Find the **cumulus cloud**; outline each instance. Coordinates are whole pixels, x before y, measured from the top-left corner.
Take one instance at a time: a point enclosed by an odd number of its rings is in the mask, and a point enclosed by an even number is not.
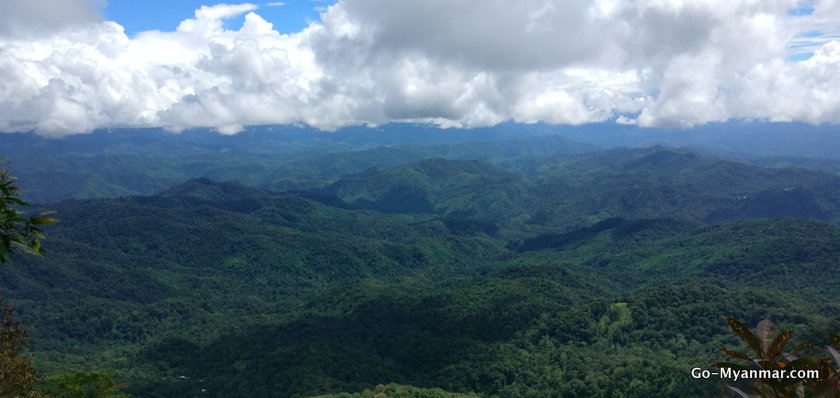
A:
[[[65,27],[100,21],[102,17],[99,8],[104,7],[106,3],[102,0],[0,0],[0,37],[7,36],[17,37],[22,36],[45,36],[61,30]]]
[[[737,118],[840,123],[840,42],[837,35],[840,8],[834,0],[800,3],[794,0],[741,1],[723,0],[698,2],[666,1],[571,0],[475,1],[342,0],[324,10],[320,21],[293,35],[280,35],[253,4],[204,6],[171,32],[149,31],[128,38],[117,23],[97,20],[97,15],[69,16],[52,31],[34,34],[11,22],[0,26],[0,131],[30,131],[51,136],[88,132],[99,127],[162,126],[175,131],[193,127],[212,127],[231,135],[248,125],[302,123],[329,130],[349,125],[374,125],[397,121],[427,122],[446,127],[488,126],[507,120],[531,123],[579,124],[609,120],[646,126],[691,125]],[[239,30],[225,30],[223,19],[246,14]],[[797,62],[788,57],[795,51],[808,51],[810,58]],[[809,12],[790,12],[805,7]]]

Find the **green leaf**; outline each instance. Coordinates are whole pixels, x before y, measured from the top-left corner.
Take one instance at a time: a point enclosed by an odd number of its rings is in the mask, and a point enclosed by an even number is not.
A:
[[[29,222],[36,225],[51,225],[56,223],[60,221],[59,220],[54,218],[43,216],[32,216],[34,217],[30,217]]]
[[[760,345],[759,341],[753,333],[747,327],[737,320],[728,316],[727,321],[735,333],[742,337],[742,338],[751,348],[759,357],[764,358],[765,354]]]
[[[823,369],[824,365],[825,364],[818,359],[813,357],[803,357],[790,362],[785,367],[785,369],[793,370],[797,370],[804,369],[804,370],[811,369]]]
[[[806,342],[801,342],[803,343],[799,343],[790,353],[792,354],[801,350],[813,347],[814,346],[810,343]]]
[[[27,203],[17,198],[12,197],[6,198],[4,199],[7,203],[26,207],[31,205],[28,204],[30,203]]]
[[[840,396],[840,386],[838,386],[838,381],[835,379],[831,379],[831,380],[824,382],[819,385],[820,389],[814,394],[814,397],[828,398],[832,398]]]
[[[724,352],[733,357],[739,359],[747,360],[748,361],[752,361],[752,358],[744,354],[730,350],[724,346],[721,348],[725,351]]]
[[[829,340],[836,350],[840,350],[840,335],[833,334],[829,334]]]
[[[48,216],[54,212],[47,212],[26,218],[20,216],[20,212],[16,210],[13,206],[25,207],[30,205],[18,197],[19,193],[18,187],[14,184],[15,178],[11,176],[9,169],[5,166],[5,162],[0,161],[0,200],[0,237],[3,249],[0,253],[0,263],[9,262],[12,253],[19,252],[27,254],[41,254],[45,252],[40,241],[44,235],[43,226],[55,224],[60,220]]]
[[[781,334],[776,337],[774,341],[770,345],[767,354],[767,359],[772,360],[780,354],[786,344],[787,344],[793,333],[793,330],[787,330]]]
[[[806,357],[790,362],[786,367],[787,370],[818,370],[820,374],[819,382],[823,383],[828,380],[830,375],[834,370],[825,362],[817,358],[811,357]],[[782,385],[792,385],[799,382],[808,383],[813,383],[819,381],[814,379],[792,378],[782,380]]]

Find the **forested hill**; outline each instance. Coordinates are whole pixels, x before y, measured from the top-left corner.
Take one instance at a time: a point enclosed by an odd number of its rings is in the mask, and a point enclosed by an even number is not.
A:
[[[184,135],[167,151],[162,141],[109,139],[85,152],[83,144],[72,154],[60,154],[56,146],[28,143],[39,155],[12,158],[12,164],[36,202],[72,198],[38,206],[35,210],[56,210],[62,221],[49,229],[46,257],[20,259],[14,267],[0,268],[0,294],[30,321],[36,365],[46,375],[79,370],[110,372],[135,397],[208,396],[315,396],[325,394],[510,397],[541,396],[712,396],[724,392],[723,381],[690,379],[686,370],[721,360],[720,345],[734,345],[724,318],[731,315],[751,324],[770,316],[781,328],[794,327],[801,338],[820,345],[828,332],[840,332],[837,271],[840,241],[840,177],[829,172],[789,167],[765,167],[668,147],[598,149],[556,136],[500,135],[474,141],[442,136],[395,145],[364,146],[352,136],[288,135],[283,145],[266,132],[249,137],[220,137],[197,146]],[[121,154],[121,145],[149,147],[132,155]]]
[[[496,223],[529,225],[533,228],[574,229],[612,217],[640,218],[671,217],[707,222],[721,222],[753,218],[797,217],[840,223],[840,176],[824,172],[790,168],[764,168],[728,160],[705,157],[690,151],[659,147],[640,149],[621,149],[578,155],[515,158],[498,165],[475,161],[430,159],[381,170],[372,170],[342,179],[326,187],[312,191],[323,197],[335,197],[351,207],[390,212],[429,213]]]
[[[24,152],[7,155],[18,174],[22,188],[32,202],[52,202],[70,198],[76,199],[154,194],[194,178],[206,178],[218,181],[234,181],[279,192],[300,190],[324,186],[342,177],[374,168],[385,168],[424,159],[437,158],[496,161],[524,156],[540,156],[582,153],[597,150],[595,146],[575,143],[556,136],[509,138],[498,141],[476,141],[456,143],[437,143],[433,145],[403,144],[388,146],[353,146],[349,149],[342,146],[325,145],[311,148],[307,146],[300,147],[283,141],[265,143],[258,140],[236,140],[207,149],[186,150],[182,153],[176,150],[162,150],[157,153],[140,150],[123,154],[118,147],[108,151],[89,153],[68,151],[61,155],[52,149],[30,154]],[[177,136],[172,143],[162,139],[155,147],[170,143],[175,149],[179,147]],[[140,140],[141,144],[149,145],[156,140]],[[48,149],[58,144],[47,141],[45,145]],[[6,138],[0,133],[0,144]]]
[[[311,396],[331,393],[373,391],[378,383],[421,396],[437,389],[481,396],[612,396],[616,390],[646,396],[711,396],[724,391],[722,380],[691,380],[686,370],[721,360],[720,345],[735,345],[724,318],[731,315],[752,324],[769,315],[781,328],[793,327],[802,338],[820,344],[827,333],[840,331],[836,258],[840,258],[840,228],[820,221],[781,217],[797,207],[770,205],[754,220],[743,196],[811,192],[813,202],[782,202],[788,206],[813,203],[832,221],[836,176],[809,171],[764,169],[663,147],[596,154],[507,160],[503,163],[432,159],[347,176],[318,190],[281,194],[237,183],[195,179],[155,195],[66,201],[49,205],[63,220],[48,231],[48,256],[23,260],[0,270],[0,294],[31,320],[36,364],[47,375],[78,369],[109,371],[136,397],[207,396]],[[623,181],[634,181],[642,194],[629,200]],[[725,214],[726,224],[712,223],[711,214]],[[658,205],[660,217],[648,218]]]
[[[216,181],[234,181],[279,192],[287,192],[322,188],[343,178],[373,168],[382,169],[427,159],[478,160],[512,170],[522,167],[538,167],[544,157],[558,155],[562,158],[623,147],[650,147],[657,144],[690,149],[699,154],[718,156],[767,167],[797,167],[838,173],[839,133],[828,127],[785,124],[734,124],[712,128],[640,130],[632,127],[609,125],[565,126],[504,124],[490,128],[441,130],[422,125],[396,124],[373,128],[349,128],[329,133],[293,126],[252,127],[235,136],[223,136],[202,128],[174,134],[157,129],[119,129],[53,139],[40,138],[29,134],[0,134],[0,146],[11,163],[29,200],[38,204],[72,198],[78,199],[153,194],[195,178],[207,178]],[[601,160],[619,152],[602,152]]]

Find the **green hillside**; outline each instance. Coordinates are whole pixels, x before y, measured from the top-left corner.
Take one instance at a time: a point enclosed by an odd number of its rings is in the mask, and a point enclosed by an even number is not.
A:
[[[419,159],[347,173],[338,158],[362,160],[361,154],[398,154],[387,147],[333,157],[333,169],[302,163],[282,179],[311,179],[310,189],[279,193],[265,189],[267,179],[257,185],[194,178],[147,196],[70,200],[45,205],[63,220],[49,229],[46,257],[19,258],[13,266],[0,268],[0,295],[30,321],[35,364],[45,377],[78,370],[109,372],[134,397],[324,396],[509,397],[719,396],[725,391],[725,381],[691,379],[688,370],[722,360],[721,345],[739,346],[724,320],[730,315],[751,325],[768,316],[781,328],[795,328],[797,338],[824,345],[826,334],[840,332],[840,280],[837,274],[840,245],[838,176],[799,169],[769,169],[670,148],[622,149],[584,154],[547,154],[534,147],[536,156],[515,157],[502,145],[487,143],[496,153],[480,160],[425,157],[444,148],[415,147]],[[444,150],[461,151],[457,143]]]
[[[530,230],[572,230],[614,217],[634,219],[670,217],[712,223],[757,218],[796,217],[840,224],[840,176],[823,172],[788,168],[764,168],[728,160],[705,157],[686,150],[655,147],[644,149],[622,149],[578,155],[560,155],[534,158],[522,157],[495,165],[477,161],[429,159],[381,170],[371,170],[341,179],[325,188],[312,191],[323,197],[336,197],[350,207],[388,212],[441,214],[457,218],[468,218]]]
[[[384,170],[365,173],[346,178],[326,188],[324,192],[334,195],[352,207],[370,209],[388,213],[434,213],[466,218],[477,216],[486,220],[507,220],[521,212],[522,204],[518,202],[527,198],[526,182],[521,175],[482,162],[439,159],[430,159]]]
[[[49,232],[49,256],[24,260],[0,273],[0,293],[30,318],[37,364],[47,375],[74,369],[110,371],[135,396],[190,396],[203,389],[211,396],[271,395],[281,390],[291,397],[366,390],[378,384],[395,383],[483,396],[604,396],[633,388],[662,396],[706,395],[721,391],[723,384],[686,379],[685,367],[702,366],[719,359],[719,344],[729,338],[724,318],[731,315],[752,322],[767,316],[818,341],[826,332],[840,330],[840,305],[826,298],[837,296],[836,258],[840,258],[840,229],[828,224],[798,219],[767,219],[716,225],[665,219],[639,220],[611,219],[569,232],[517,232],[523,239],[454,228],[446,210],[408,214],[342,209],[292,195],[279,195],[238,184],[194,180],[156,196],[62,202],[53,206],[64,219]],[[427,196],[442,204],[442,198],[523,180],[519,175],[480,163],[431,160],[372,175],[370,187],[387,185],[376,177],[435,188]],[[477,194],[467,202],[482,203]]]
[[[31,202],[53,202],[71,198],[82,199],[154,194],[194,178],[206,178],[216,181],[234,181],[279,192],[292,191],[322,187],[343,177],[373,168],[386,168],[425,159],[439,158],[503,162],[522,156],[541,156],[584,153],[596,150],[595,146],[572,142],[556,136],[543,136],[512,138],[504,135],[494,139],[480,136],[455,134],[432,139],[431,146],[407,143],[393,144],[394,137],[369,141],[365,144],[341,145],[329,141],[342,139],[338,136],[323,136],[323,142],[318,140],[319,135],[271,135],[248,137],[198,137],[204,140],[211,138],[220,142],[199,145],[186,136],[160,136],[138,133],[134,140],[120,140],[109,135],[106,141],[79,145],[74,143],[84,137],[67,137],[66,142],[52,141],[31,143],[15,142],[23,139],[14,135],[0,135],[0,145],[9,140],[9,147],[17,147],[19,151],[8,155],[20,181],[20,185]],[[63,151],[59,150],[62,143],[70,147]]]

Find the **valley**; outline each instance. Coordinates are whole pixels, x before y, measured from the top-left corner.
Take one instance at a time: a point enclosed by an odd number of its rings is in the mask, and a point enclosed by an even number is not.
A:
[[[782,328],[795,328],[797,340],[825,344],[826,334],[840,332],[837,263],[840,250],[840,176],[818,169],[759,166],[742,161],[665,146],[601,149],[552,135],[460,143],[430,143],[319,152],[260,154],[252,150],[158,155],[57,155],[12,159],[11,166],[41,203],[34,210],[55,210],[61,222],[48,229],[46,256],[21,258],[0,270],[0,295],[29,321],[36,367],[46,376],[77,370],[109,372],[133,397],[270,396],[281,390],[293,397],[363,395],[377,388],[410,391],[415,395],[503,397],[560,396],[712,396],[725,391],[724,381],[691,379],[688,370],[724,359],[721,345],[739,345],[724,319],[731,316],[753,325],[767,316]],[[83,183],[54,184],[65,177],[51,167],[74,173]]]

